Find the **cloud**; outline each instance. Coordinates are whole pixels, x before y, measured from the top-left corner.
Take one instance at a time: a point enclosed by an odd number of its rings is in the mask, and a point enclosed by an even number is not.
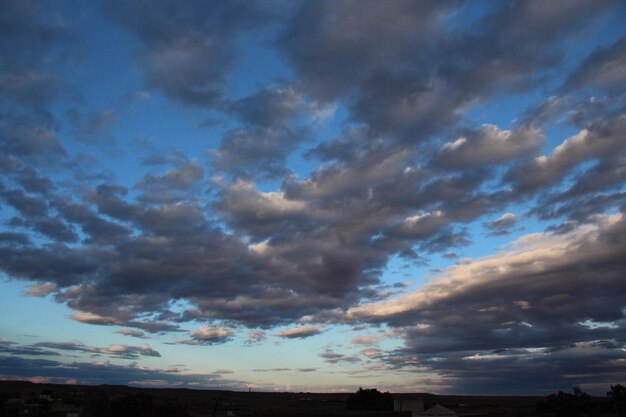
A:
[[[604,340],[621,343],[619,234],[622,221],[613,216],[626,205],[622,71],[624,40],[597,22],[624,9],[610,1],[556,0],[497,3],[376,1],[211,4],[195,0],[182,5],[170,0],[128,2],[115,0],[104,5],[108,23],[94,9],[91,17],[105,28],[113,21],[123,30],[113,36],[129,45],[136,59],[129,76],[140,75],[159,110],[186,105],[185,117],[216,120],[181,150],[166,146],[171,131],[142,124],[144,112],[130,112],[129,93],[114,90],[127,104],[94,107],[90,89],[80,90],[81,59],[73,63],[76,11],[60,6],[29,3],[0,5],[4,41],[0,54],[0,195],[6,228],[0,234],[0,270],[10,278],[26,283],[29,295],[46,296],[72,310],[70,318],[87,324],[128,327],[117,333],[142,338],[148,333],[179,332],[190,323],[222,323],[199,328],[179,343],[200,344],[226,343],[240,331],[249,344],[261,342],[266,335],[305,338],[337,323],[373,326],[385,321],[406,339],[403,349],[350,354],[326,350],[321,357],[331,363],[364,361],[391,369],[416,366],[443,375],[437,386],[453,387],[473,371],[490,381],[500,381],[495,369],[480,375],[487,363],[546,366],[535,352],[547,353],[565,376],[564,357],[587,351],[598,357],[614,358],[618,351]],[[500,252],[445,268],[421,289],[402,295],[386,286],[386,267],[395,268],[396,261],[426,264],[436,252],[450,259],[473,240],[481,223],[493,234],[505,234],[523,221],[536,221],[551,231],[525,237]],[[86,139],[107,137],[130,126],[155,140],[136,140],[135,153],[113,156]],[[252,61],[251,49],[288,65],[275,74],[272,66],[251,78],[241,79]],[[122,345],[92,349],[95,355],[145,355]],[[124,173],[104,168],[139,157]],[[189,152],[208,148],[208,165]],[[103,57],[95,48],[85,55],[89,65]],[[583,323],[611,323],[615,328],[590,328]],[[573,42],[581,45],[579,56],[567,53]],[[364,346],[373,341],[362,335],[352,341]],[[523,204],[524,219],[506,211],[517,211]],[[74,135],[83,143],[67,144]]]
[[[516,349],[493,351],[486,351],[479,353],[475,351],[463,352],[441,356],[422,355],[424,368],[442,375],[442,379],[452,386],[454,391],[476,394],[494,393],[505,395],[522,391],[544,396],[567,386],[581,386],[584,391],[590,390],[599,395],[604,394],[608,388],[607,381],[615,381],[620,379],[620,374],[624,371],[622,362],[623,352],[613,342],[600,340],[596,341],[576,343],[556,350],[544,349]]]
[[[100,217],[92,208],[87,205],[63,198],[58,198],[53,201],[53,206],[65,220],[78,226],[82,232],[86,235],[89,242],[98,243],[109,243],[125,237],[131,233],[131,229],[127,226]]]
[[[140,1],[132,4],[122,1],[115,1],[107,4],[106,11],[110,17],[122,27],[135,35],[140,42],[139,60],[141,64],[146,84],[169,97],[187,104],[210,108],[220,107],[223,97],[223,89],[226,81],[225,74],[230,71],[236,58],[237,40],[239,34],[267,22],[269,13],[255,2],[217,5],[210,5],[201,1],[193,1],[182,6],[170,0],[155,1]]]
[[[376,65],[384,62],[407,61],[411,59],[411,52],[426,46],[429,35],[438,30],[437,26],[445,11],[451,8],[453,4],[443,5],[428,3],[412,4],[399,1],[390,2],[384,7],[374,1],[358,5],[350,2],[338,4],[331,1],[308,3],[304,3],[289,22],[279,41],[279,46],[285,54],[290,64],[294,67],[307,90],[322,98],[329,98],[342,93],[356,84]],[[390,23],[384,27],[378,24],[381,19]]]
[[[178,387],[233,390],[248,385],[246,381],[222,378],[221,374],[215,373],[188,373],[174,369],[163,370],[154,368],[140,367],[135,364],[123,365],[115,365],[108,362],[64,362],[42,359],[28,359],[17,356],[12,357],[0,356],[0,375],[7,379],[31,379],[42,378],[51,383],[65,383],[69,380],[75,380],[78,384],[92,385],[109,384],[139,386],[153,386],[152,381],[161,381],[160,385],[164,387]]]
[[[136,359],[142,356],[161,357],[160,353],[156,351],[146,344],[144,344],[137,346],[131,346],[119,344],[112,344],[107,347],[97,347],[85,345],[81,343],[69,342],[41,342],[34,345],[36,347],[42,347],[55,350],[74,351],[78,351],[88,353],[108,355],[112,357],[124,359]]]
[[[302,220],[306,220],[306,204],[302,201],[288,198],[283,192],[259,192],[253,183],[242,181],[238,181],[229,185],[221,191],[220,199],[216,203],[216,208],[231,218],[234,226],[244,229],[249,233],[262,236],[270,234],[278,229],[286,227],[292,221],[297,228]]]
[[[379,358],[383,355],[382,350],[375,348],[369,348],[361,350],[361,353],[369,359],[375,359]]]
[[[99,315],[94,313],[86,312],[79,312],[71,315],[70,317],[75,320],[84,323],[100,325],[104,325],[121,324],[118,320],[113,317],[108,317]]]
[[[490,222],[485,223],[485,227],[490,230],[490,233],[494,235],[505,235],[510,233],[512,228],[516,225],[518,219],[516,215],[512,213],[505,213],[500,217]]]
[[[247,333],[246,338],[248,343],[252,345],[252,344],[256,344],[260,343],[264,340],[266,335],[265,331],[261,330],[255,330]]]
[[[361,361],[357,356],[351,355],[349,356],[344,354],[338,353],[330,349],[325,350],[318,355],[325,360],[324,361],[331,364],[346,363],[355,363]]]
[[[485,5],[485,13],[477,17],[468,13],[461,2],[421,2],[417,4],[400,1],[387,2],[383,10],[376,2],[361,3],[322,1],[311,4],[305,2],[291,19],[279,40],[278,45],[307,93],[324,100],[343,99],[348,101],[351,120],[364,124],[372,137],[385,136],[413,143],[427,139],[431,135],[458,121],[458,114],[476,100],[482,100],[501,88],[527,89],[532,87],[535,74],[559,66],[562,55],[555,54],[551,48],[561,44],[563,40],[580,32],[579,22],[591,21],[612,5],[609,1],[590,4],[581,1],[557,3],[548,7],[538,2],[517,2],[506,5]],[[382,20],[390,23],[384,27],[378,23]],[[474,30],[467,30],[467,21]]]
[[[145,176],[138,185],[139,188],[152,188],[161,189],[161,190],[170,188],[179,189],[184,189],[189,187],[203,178],[204,169],[193,161],[186,161],[169,170],[162,176],[151,175],[151,174]]]
[[[298,338],[302,339],[317,335],[322,333],[322,330],[314,326],[305,326],[301,327],[296,327],[289,329],[284,330],[276,334],[276,336],[284,338],[293,339]]]
[[[18,171],[17,181],[23,188],[27,192],[45,195],[49,194],[54,185],[52,181],[48,178],[41,176],[36,170],[31,167],[24,166],[23,168]]]
[[[0,67],[0,88],[2,99],[40,112],[44,105],[57,98],[63,90],[63,83],[50,68],[59,67],[73,54],[75,46],[73,33],[67,17],[68,9],[59,4],[49,4],[27,3],[19,4],[3,3],[0,7],[1,15],[0,24],[3,28],[3,42],[0,46],[0,54],[3,58]],[[57,19],[50,19],[50,15],[55,15]]]
[[[501,298],[512,297],[508,303],[500,304],[503,312],[494,317],[488,315],[484,317],[485,323],[499,324],[509,322],[517,316],[516,324],[527,320],[517,315],[522,313],[527,314],[527,309],[512,308],[519,299],[516,282],[523,280],[526,293],[544,302],[544,308],[539,307],[540,303],[524,298],[533,306],[532,312],[537,314],[535,318],[548,324],[558,322],[557,310],[562,320],[571,320],[575,317],[590,317],[602,321],[610,318],[617,320],[621,317],[620,309],[616,306],[617,300],[609,301],[596,311],[592,305],[577,304],[576,312],[571,310],[576,302],[588,302],[584,292],[573,293],[570,289],[567,295],[551,298],[560,294],[561,288],[572,288],[564,284],[574,279],[581,284],[573,289],[583,292],[584,283],[595,279],[591,270],[588,274],[572,275],[568,272],[578,264],[592,262],[596,265],[602,265],[602,261],[616,257],[622,243],[618,236],[624,225],[623,214],[618,214],[611,216],[598,216],[594,224],[581,226],[565,234],[539,233],[522,237],[512,244],[510,250],[466,263],[462,263],[446,269],[441,276],[417,290],[402,296],[396,300],[359,306],[348,311],[348,315],[356,319],[402,323],[405,319],[423,313],[436,322],[449,320],[452,326],[482,317],[479,313],[463,316],[452,312],[437,318],[434,311],[453,301],[477,312],[482,303],[491,303],[491,286],[500,287]],[[596,290],[595,297],[608,297],[611,286],[602,286]],[[606,284],[615,278],[621,265],[615,264],[613,273],[602,276]],[[559,305],[561,301],[566,303],[553,312],[551,301]],[[544,282],[543,276],[551,275],[550,281]],[[521,327],[518,331],[527,331]]]
[[[537,152],[544,143],[544,134],[536,128],[527,126],[520,126],[514,131],[500,129],[496,126],[487,124],[477,131],[470,131],[455,139],[445,144],[435,157],[435,164],[448,168],[457,169],[481,167],[490,164],[506,162],[513,159],[526,156]]]
[[[217,344],[221,344],[230,341],[235,334],[232,330],[220,328],[203,326],[189,333],[192,339],[181,341],[178,343],[187,344],[210,345]]]
[[[625,225],[624,214],[598,216],[593,224],[581,225],[563,234],[541,233],[524,236],[512,244],[510,250],[445,269],[440,276],[424,286],[395,300],[363,305],[347,310],[348,319],[366,322],[386,322],[404,333],[405,347],[399,350],[401,356],[419,355],[418,364],[446,375],[461,377],[459,384],[484,376],[492,387],[514,375],[517,382],[530,391],[538,392],[542,388],[553,389],[566,381],[574,382],[585,381],[586,377],[567,376],[576,367],[598,366],[594,378],[609,380],[614,372],[607,366],[619,353],[623,343],[625,318],[622,306],[626,295],[618,289],[623,266],[620,260],[624,244],[622,237]],[[544,385],[534,387],[531,381],[536,381],[536,374],[549,374]],[[565,363],[569,352],[581,360],[574,365]],[[611,326],[587,326],[586,321],[611,323]],[[470,390],[477,393],[482,389],[480,384]],[[468,385],[459,385],[457,389],[468,389]],[[530,366],[528,372],[521,371],[523,366]],[[547,366],[549,370],[539,371],[540,366]]]
[[[290,371],[293,369],[289,368],[270,368],[266,369],[254,369],[251,371],[256,372],[281,372]]]
[[[52,163],[66,156],[67,154],[56,133],[43,123],[28,117],[5,117],[0,118],[0,125],[5,133],[0,142],[0,148],[5,154],[14,155],[29,161]]]
[[[60,354],[54,351],[43,349],[37,346],[26,346],[20,345],[15,342],[0,340],[0,353],[6,353],[12,355],[37,356],[59,356]]]
[[[351,339],[351,343],[355,345],[369,346],[378,344],[381,340],[382,338],[383,337],[379,336],[363,335],[365,336],[356,336]]]
[[[282,87],[278,86],[273,88],[263,88],[255,92],[254,94],[234,102],[230,106],[230,112],[235,115],[247,125],[256,126],[267,129],[284,127],[301,114],[306,108],[306,103],[299,93],[292,86]]]
[[[121,334],[127,336],[129,336],[143,339],[148,338],[145,334],[144,332],[136,330],[130,329],[119,329],[121,330],[114,331],[114,333]]]
[[[276,128],[264,128],[253,127],[233,130],[227,133],[222,140],[219,149],[212,151],[210,155],[215,169],[230,173],[236,178],[249,179],[255,177],[264,178],[274,178],[286,175],[289,171],[284,166],[287,157],[303,140],[306,134],[282,127]]]
[[[146,174],[135,184],[134,188],[141,191],[138,199],[141,203],[148,204],[176,204],[182,202],[196,199],[204,183],[205,169],[194,159],[191,160],[184,158],[181,160],[171,161],[172,167],[166,170],[164,173],[150,172]],[[163,161],[163,163],[157,165],[164,165],[169,162]]]
[[[592,87],[599,88],[610,94],[623,93],[626,80],[626,38],[621,38],[611,45],[594,51],[569,78],[564,85],[565,89]]]
[[[56,291],[58,287],[54,284],[42,284],[38,285],[31,285],[28,289],[25,294],[29,296],[39,297],[43,297]]]
[[[559,145],[548,155],[539,156],[529,162],[525,162],[512,168],[504,177],[505,182],[510,183],[517,192],[532,192],[551,186],[563,180],[564,175],[576,166],[585,161],[595,158],[605,158],[617,154],[623,150],[625,145],[620,139],[626,129],[626,119],[623,114],[617,116],[609,117],[600,122],[595,123],[568,138]]]

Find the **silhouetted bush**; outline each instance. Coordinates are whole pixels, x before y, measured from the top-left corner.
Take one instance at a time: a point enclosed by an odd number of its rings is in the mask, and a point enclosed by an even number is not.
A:
[[[346,402],[346,410],[369,411],[393,411],[393,399],[390,393],[382,393],[375,389],[366,389],[360,388],[356,393],[349,396]]]

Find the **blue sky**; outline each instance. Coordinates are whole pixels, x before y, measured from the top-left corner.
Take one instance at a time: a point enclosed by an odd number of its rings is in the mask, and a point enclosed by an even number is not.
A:
[[[281,391],[353,391],[362,386],[398,392],[493,394],[544,394],[576,386],[600,394],[626,376],[625,206],[626,152],[626,7],[619,1],[352,1],[190,2],[117,0],[108,2],[0,1],[0,378],[70,383]]]

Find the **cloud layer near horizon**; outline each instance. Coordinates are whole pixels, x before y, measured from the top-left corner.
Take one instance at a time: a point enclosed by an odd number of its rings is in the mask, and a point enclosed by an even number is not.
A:
[[[326,333],[321,326],[364,325],[389,327],[405,343],[401,349],[368,351],[360,356],[328,349],[318,354],[327,363],[369,361],[370,366],[438,374],[442,389],[483,392],[500,389],[504,377],[514,375],[519,387],[538,390],[618,381],[625,349],[624,230],[626,163],[625,32],[617,28],[600,40],[594,38],[608,20],[626,16],[624,5],[614,1],[514,1],[499,3],[404,1],[214,2],[108,1],[103,10],[32,2],[0,2],[0,201],[3,215],[0,236],[0,268],[8,278],[28,284],[27,295],[48,297],[71,308],[73,321],[126,328],[118,333],[130,336],[189,331],[179,344],[210,345],[225,343],[248,331],[250,343],[261,343],[267,332],[285,340],[303,339]],[[99,55],[82,36],[78,12],[97,15],[112,39],[127,39],[141,91],[120,90],[117,104],[101,109],[89,87],[67,76],[81,68],[82,56]],[[178,149],[174,138],[132,140],[115,129],[133,122],[137,108],[154,96],[196,116],[208,140],[202,156]],[[396,258],[419,266],[441,256],[446,257],[487,237],[500,238],[521,232],[523,222],[533,222],[546,231],[519,237],[508,249],[472,261],[462,259],[412,292],[380,278]],[[244,84],[241,67],[250,74],[249,44],[257,35],[287,69],[248,91],[234,93],[233,85]],[[28,349],[78,350],[128,358],[160,355],[148,345],[95,347],[54,343]],[[19,375],[35,362],[12,358],[3,375]],[[505,122],[495,109],[508,100],[521,102]],[[122,154],[136,164],[126,168],[113,162]],[[573,55],[572,44],[581,41],[581,49]]]

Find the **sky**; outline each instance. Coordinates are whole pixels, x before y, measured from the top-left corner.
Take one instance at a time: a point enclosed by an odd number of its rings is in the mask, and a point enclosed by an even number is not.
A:
[[[360,386],[395,392],[544,395],[576,386],[602,396],[611,385],[626,382],[626,3],[615,0],[431,1],[369,0],[262,1],[146,0],[72,1],[0,0],[0,378],[41,382],[268,391],[353,392]]]

